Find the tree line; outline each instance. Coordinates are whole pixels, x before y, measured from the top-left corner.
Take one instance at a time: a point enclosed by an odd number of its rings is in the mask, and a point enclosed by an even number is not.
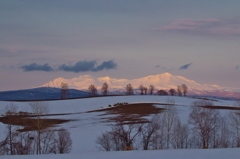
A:
[[[188,91],[188,86],[187,88],[186,84],[183,84],[179,86],[177,86],[177,89],[164,90],[162,89],[158,90],[152,85],[149,86],[149,88],[146,87],[141,84],[138,88],[140,92],[140,95],[148,95],[146,94],[153,95],[155,90],[155,94],[160,95],[166,95],[177,96],[175,95],[182,96],[186,96],[186,95]],[[98,95],[98,91],[96,86],[92,84],[88,87],[88,92],[90,96],[96,96]],[[101,90],[101,94],[104,95],[108,95],[109,91],[109,86],[107,82],[104,82],[102,85]],[[125,94],[128,95],[134,95],[134,89],[133,87],[130,83],[126,85],[125,90]]]
[[[193,102],[189,118],[187,123],[182,123],[177,115],[176,108],[173,106],[174,100],[170,100],[173,105],[169,105],[165,107],[166,111],[153,117],[148,123],[116,123],[110,131],[103,132],[96,140],[99,149],[106,151],[116,151],[138,149],[148,150],[169,149],[182,149],[205,148],[225,148],[240,147],[240,115],[234,112],[230,112],[227,116],[221,116],[218,110],[205,108],[203,107],[213,105],[213,103],[205,100],[201,100]]]

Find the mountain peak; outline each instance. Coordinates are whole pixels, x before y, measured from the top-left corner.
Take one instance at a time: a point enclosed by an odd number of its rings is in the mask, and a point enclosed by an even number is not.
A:
[[[159,75],[166,76],[171,76],[173,75],[167,72],[164,73]]]
[[[45,84],[40,87],[55,87],[60,88],[61,82],[65,82],[68,83],[70,89],[71,88],[82,90],[87,90],[90,84],[94,84],[99,90],[104,82],[106,82],[109,84],[109,89],[120,89],[124,90],[127,84],[129,84],[129,83],[136,89],[141,85],[146,86],[144,87],[149,87],[149,85],[153,85],[157,89],[163,89],[167,90],[172,89],[176,89],[178,85],[186,84],[188,88],[189,91],[195,91],[193,90],[203,91],[220,90],[227,89],[216,85],[212,85],[200,84],[194,81],[181,76],[176,76],[171,74],[167,72],[166,72],[162,74],[152,75],[136,79],[129,80],[127,79],[118,79],[112,78],[108,76],[103,77],[95,78],[89,75],[84,75],[74,78],[70,79],[58,78]]]

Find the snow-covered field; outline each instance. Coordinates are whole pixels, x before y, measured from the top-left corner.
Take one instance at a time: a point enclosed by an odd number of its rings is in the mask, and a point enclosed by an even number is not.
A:
[[[235,148],[233,149],[226,149],[190,150],[192,149],[184,150],[171,150],[139,151],[105,152],[101,151],[97,148],[96,141],[97,137],[103,132],[111,128],[110,123],[102,122],[101,117],[102,112],[86,113],[89,111],[101,109],[101,107],[107,107],[111,104],[126,102],[131,103],[166,103],[170,97],[174,99],[178,115],[183,123],[188,122],[188,116],[192,102],[199,99],[195,99],[186,97],[153,96],[152,96],[115,96],[111,97],[105,97],[89,98],[69,100],[47,101],[51,115],[52,114],[73,113],[69,115],[51,116],[47,118],[64,119],[73,119],[75,120],[56,126],[59,128],[65,128],[70,131],[72,140],[73,140],[72,150],[70,154],[62,155],[57,155],[23,156],[24,157],[16,156],[0,156],[2,158],[36,158],[34,159],[43,158],[73,158],[71,159],[78,158],[90,159],[97,158],[99,159],[104,158],[139,158],[137,159],[153,158],[176,159],[174,158],[195,159],[204,159],[208,158],[213,159],[227,159],[225,158],[234,159],[240,159],[240,149]],[[18,107],[18,111],[31,111],[30,107],[28,102],[12,102],[0,101],[0,113],[4,108],[5,106],[12,103]],[[228,100],[213,101],[214,105],[223,106],[236,106],[236,102]],[[5,137],[5,128],[4,124],[0,123],[0,142]],[[220,110],[221,114],[225,114],[231,110]],[[156,105],[160,108],[162,106]]]
[[[206,149],[202,150],[204,149],[173,150],[166,150],[144,151],[128,151],[106,152],[93,152],[73,153],[61,155],[37,155],[31,156],[33,155],[23,156],[1,156],[1,158],[8,159],[239,159],[240,154],[240,150],[235,148],[233,149],[211,149],[206,150]]]

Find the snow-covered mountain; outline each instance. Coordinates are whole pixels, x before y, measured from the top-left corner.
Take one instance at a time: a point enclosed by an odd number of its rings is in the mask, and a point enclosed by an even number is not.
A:
[[[178,85],[186,84],[190,93],[196,95],[198,94],[205,95],[211,94],[213,92],[218,92],[218,94],[226,94],[226,92],[235,92],[239,92],[239,90],[232,88],[227,88],[216,85],[214,85],[200,84],[195,81],[187,79],[187,78],[180,76],[176,76],[169,73],[164,73],[162,74],[152,75],[145,77],[137,79],[127,80],[129,79],[117,79],[106,76],[106,77],[95,78],[89,75],[83,75],[76,78],[68,79],[63,78],[61,77],[53,80],[41,86],[42,87],[55,87],[60,88],[62,82],[64,82],[68,84],[69,88],[77,89],[82,90],[87,90],[89,86],[89,85],[93,84],[99,89],[100,89],[103,83],[106,82],[108,83],[110,92],[111,91],[118,91],[125,90],[126,85],[130,83],[133,87],[133,88],[138,89],[138,88],[141,84],[146,87],[149,87],[149,85],[153,85],[156,89],[163,89],[167,90],[172,89],[170,88],[176,89]]]

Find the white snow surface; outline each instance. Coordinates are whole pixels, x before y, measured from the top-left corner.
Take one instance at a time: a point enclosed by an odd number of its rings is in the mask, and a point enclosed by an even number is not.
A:
[[[70,131],[72,140],[73,140],[72,151],[68,154],[62,155],[16,156],[0,156],[2,158],[32,158],[36,159],[45,158],[45,159],[52,158],[69,158],[73,159],[77,158],[92,159],[112,158],[116,159],[125,158],[136,158],[140,159],[153,158],[173,159],[177,158],[192,159],[204,159],[208,158],[215,159],[225,159],[227,158],[232,159],[239,158],[240,154],[240,149],[221,149],[195,150],[191,149],[185,150],[166,150],[144,151],[138,150],[126,152],[104,152],[99,150],[96,144],[96,139],[101,133],[111,129],[111,123],[102,122],[102,116],[100,116],[103,112],[86,113],[88,111],[101,109],[101,107],[107,107],[116,103],[126,102],[131,103],[166,103],[169,98],[174,100],[178,115],[183,123],[187,123],[192,102],[198,100],[188,97],[153,96],[148,95],[144,96],[121,96],[103,97],[89,98],[66,100],[47,101],[49,106],[50,114],[72,113],[68,115],[50,116],[47,118],[64,119],[71,119],[75,120],[66,123],[57,125],[55,128],[64,128]],[[6,105],[13,104],[17,106],[19,111],[31,111],[31,109],[28,102],[14,102],[0,101],[0,111],[1,113]],[[214,105],[223,106],[236,106],[236,102],[229,100],[220,100],[213,102]],[[4,124],[0,123],[0,142],[5,138],[5,128]],[[231,110],[221,110],[220,112],[223,116]],[[163,106],[156,104],[157,107],[163,107]]]
[[[8,159],[239,159],[240,154],[240,150],[239,148],[235,148],[233,149],[210,149],[206,150],[206,149],[176,150],[169,150],[139,151],[134,151],[102,152],[81,153],[75,154],[53,155],[42,155],[12,156],[1,156],[1,158]]]

